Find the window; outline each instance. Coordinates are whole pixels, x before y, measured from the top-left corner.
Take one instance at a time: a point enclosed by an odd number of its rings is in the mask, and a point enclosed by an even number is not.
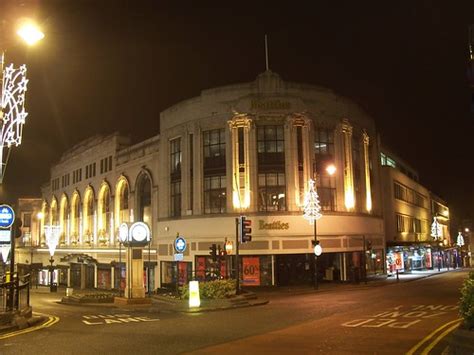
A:
[[[285,169],[284,142],[284,127],[281,125],[266,125],[257,127],[258,172],[258,207],[260,211],[281,211],[286,210],[286,192]]]
[[[259,173],[258,177],[259,193],[259,211],[281,211],[286,210],[286,199],[285,192],[286,186],[284,173]]]
[[[181,146],[181,138],[177,138],[170,141],[170,178],[171,182],[170,187],[170,213],[172,217],[177,217],[181,216],[181,163],[182,159]]]
[[[86,177],[84,178],[88,179],[96,176],[96,164],[95,162],[86,166]]]
[[[206,169],[218,168],[225,167],[225,129],[216,129],[216,130],[203,131],[203,145],[204,167]]]
[[[53,179],[51,183],[52,187],[53,192],[54,191],[59,189],[59,178],[54,178],[56,179]]]
[[[316,177],[316,184],[317,190],[320,200],[321,209],[325,211],[332,211],[336,210],[336,184],[335,175],[332,176],[327,172],[326,167],[330,164],[334,163],[334,131],[326,128],[320,128],[315,130],[314,135],[315,139],[314,144],[314,153],[315,151],[313,172]]]
[[[226,213],[226,171],[225,138],[225,129],[217,129],[203,132],[203,151],[204,161],[203,165],[204,181],[204,213]]]
[[[394,194],[395,198],[408,203],[424,208],[428,208],[428,202],[427,197],[417,192],[410,188],[403,185],[398,182],[394,182]]]
[[[178,181],[176,182],[172,182],[171,185],[170,197],[171,199],[171,216],[176,217],[182,216],[181,215],[181,183],[182,182]]]
[[[29,228],[31,228],[31,213],[25,213],[27,212],[23,213],[23,223],[22,227]]]
[[[208,214],[215,213],[226,213],[226,176],[210,176],[204,178],[204,213]]]
[[[100,160],[100,174],[102,174],[112,170],[112,156],[110,156]]]
[[[170,169],[171,175],[180,175],[181,171],[182,154],[181,153],[181,140],[182,139],[179,138],[172,140],[170,142]]]

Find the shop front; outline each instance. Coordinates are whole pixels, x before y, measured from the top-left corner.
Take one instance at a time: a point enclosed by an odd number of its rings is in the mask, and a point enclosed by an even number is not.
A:
[[[386,258],[387,270],[388,275],[394,275],[397,271],[400,273],[404,273],[413,271],[432,270],[438,263],[442,263],[442,252],[438,251],[433,251],[432,247],[428,244],[413,244],[411,245],[403,245],[389,246],[387,249],[387,254]]]

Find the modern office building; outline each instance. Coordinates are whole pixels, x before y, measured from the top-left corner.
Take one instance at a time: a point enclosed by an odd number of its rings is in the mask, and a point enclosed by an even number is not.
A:
[[[387,247],[387,271],[389,275],[397,271],[402,272],[408,272],[414,270],[432,269],[439,266],[444,267],[448,265],[448,260],[452,255],[454,248],[450,248],[452,244],[449,229],[449,210],[446,203],[430,191],[420,183],[418,173],[399,157],[384,147],[381,150],[381,163],[384,209],[385,228]],[[435,218],[437,228],[432,229]]]
[[[123,251],[118,241],[118,227],[123,222],[144,221],[151,226],[153,243],[145,252],[144,284],[152,288],[173,285],[176,279],[173,242],[178,234],[188,241],[183,260],[179,265],[179,279],[182,283],[191,277],[205,278],[216,271],[216,263],[208,253],[213,244],[224,248],[225,240],[236,242],[236,216],[245,215],[252,221],[252,241],[240,246],[243,285],[281,285],[312,282],[314,228],[303,217],[303,206],[310,179],[315,179],[323,216],[317,223],[317,237],[324,252],[318,260],[318,278],[329,280],[348,280],[359,277],[365,259],[370,273],[384,273],[385,247],[379,146],[373,120],[355,103],[325,88],[283,81],[276,73],[265,71],[252,82],[205,90],[198,96],[166,109],[160,116],[160,133],[136,145],[118,134],[91,137],[67,151],[51,169],[51,180],[42,187],[41,231],[35,258],[46,266],[50,258],[45,242],[45,233],[51,225],[60,228],[60,241],[54,257],[58,270],[58,283],[75,287],[118,288],[124,281]],[[235,267],[228,256],[220,262],[218,273],[228,275]],[[25,263],[26,253],[22,253],[19,262]],[[363,252],[368,245],[371,253]]]

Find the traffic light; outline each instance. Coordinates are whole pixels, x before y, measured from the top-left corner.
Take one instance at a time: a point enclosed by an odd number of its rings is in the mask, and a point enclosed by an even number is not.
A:
[[[240,242],[243,243],[249,242],[252,240],[251,231],[252,233],[251,224],[251,220],[246,219],[246,217],[241,215],[240,220]]]
[[[14,222],[12,226],[12,233],[14,238],[18,238],[22,236],[22,230],[21,228],[23,223],[21,219],[17,217],[16,217]]]
[[[216,244],[212,244],[210,248],[209,246],[210,251],[209,253],[214,261],[215,259],[216,261],[217,253],[217,246]]]

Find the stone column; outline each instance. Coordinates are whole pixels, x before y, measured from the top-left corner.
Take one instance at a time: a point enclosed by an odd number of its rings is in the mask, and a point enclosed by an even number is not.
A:
[[[126,279],[125,298],[131,299],[134,298],[145,298],[145,289],[143,283],[143,248],[139,247],[128,247],[126,253]]]
[[[252,124],[252,120],[245,115],[238,115],[228,122],[231,134],[232,150],[232,157],[231,155],[232,167],[231,173],[232,179],[232,205],[235,212],[243,212],[243,210],[252,210],[255,205],[254,201],[257,197],[256,193],[251,194],[252,188],[257,188],[256,181],[257,180],[256,173],[252,174],[252,171],[256,171],[256,139],[254,129],[251,129]],[[243,140],[240,144],[244,143],[244,160],[243,164],[239,164],[239,134],[238,133],[240,128],[243,129]]]
[[[94,266],[94,288],[97,289],[98,285],[98,271],[97,264],[92,265]]]
[[[67,287],[71,287],[71,264],[70,264],[67,270]]]
[[[366,211],[370,213],[372,210],[372,198],[371,187],[370,166],[369,143],[369,136],[365,130],[363,133],[363,145],[364,167],[365,184],[366,206]]]
[[[287,211],[297,211],[299,206],[299,189],[298,158],[297,135],[297,127],[294,117],[289,117],[286,121],[284,127],[285,170],[286,190],[286,195]]]
[[[335,177],[336,187],[336,210],[341,211],[345,211],[344,204],[344,153],[343,134],[341,129],[335,129],[334,134],[334,163],[336,167]]]
[[[199,127],[195,127],[193,133],[194,144],[193,151],[194,158],[193,161],[193,195],[194,193],[193,202],[193,214],[198,215],[202,215],[202,205],[203,183],[203,175],[202,142],[202,132]],[[226,141],[226,150],[227,148],[228,141]],[[228,184],[232,180],[228,179]],[[232,191],[228,187],[227,191]],[[226,170],[227,172],[230,170]]]
[[[353,171],[352,156],[352,127],[347,119],[343,119],[341,126],[342,131],[344,160],[344,203],[347,211],[349,211],[354,209],[355,202],[354,189]]]

